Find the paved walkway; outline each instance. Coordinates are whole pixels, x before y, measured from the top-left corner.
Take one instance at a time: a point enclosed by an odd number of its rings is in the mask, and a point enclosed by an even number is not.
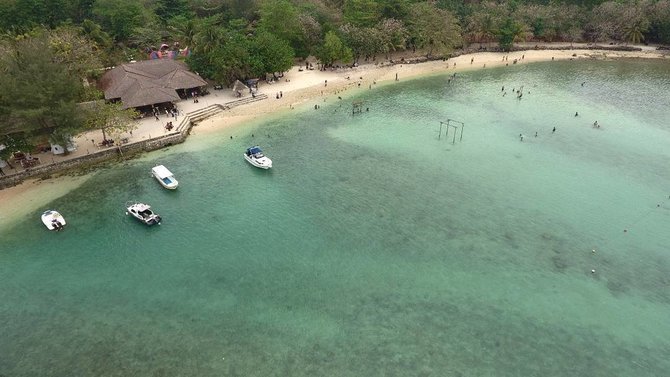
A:
[[[126,139],[131,143],[153,138],[167,134],[165,126],[168,122],[172,121],[175,127],[180,123],[183,114],[188,114],[211,105],[218,104],[224,105],[240,99],[233,95],[232,90],[225,88],[221,90],[210,90],[210,94],[198,98],[199,102],[195,103],[192,99],[182,100],[174,104],[179,111],[179,114],[176,119],[170,115],[162,113],[157,121],[153,116],[137,120],[137,128],[131,132],[127,133],[121,135],[121,139]],[[97,130],[86,132],[78,135],[74,139],[77,149],[65,155],[55,155],[51,152],[33,153],[30,156],[39,158],[40,166],[69,160],[102,150],[114,148],[114,146],[104,147],[99,146],[103,139],[102,131]],[[8,176],[21,172],[25,169],[17,162],[11,162],[13,169],[6,165],[2,170]],[[250,97],[248,93],[244,98]]]

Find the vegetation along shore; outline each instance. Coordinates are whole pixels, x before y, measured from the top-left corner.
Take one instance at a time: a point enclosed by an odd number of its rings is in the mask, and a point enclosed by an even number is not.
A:
[[[206,2],[193,0],[167,1],[96,0],[91,2],[67,1],[53,5],[29,0],[0,4],[0,50],[0,78],[5,86],[0,98],[0,168],[6,176],[47,165],[73,167],[62,162],[99,154],[115,155],[128,151],[150,150],[161,143],[149,143],[185,131],[186,127],[172,129],[198,114],[199,130],[219,129],[279,110],[288,110],[305,103],[332,100],[342,96],[341,91],[371,89],[378,83],[449,70],[481,69],[506,64],[558,59],[632,57],[663,57],[670,40],[670,1],[563,1],[546,4],[530,1],[501,3],[397,0],[298,1],[278,0],[239,2],[223,0]],[[114,85],[134,86],[133,69],[151,61],[156,78],[147,92],[120,92]],[[166,61],[178,61],[177,74],[196,76],[189,82],[158,82]],[[3,188],[18,182],[3,176]],[[502,56],[512,56],[513,60],[501,60]],[[48,177],[54,169],[43,169]]]

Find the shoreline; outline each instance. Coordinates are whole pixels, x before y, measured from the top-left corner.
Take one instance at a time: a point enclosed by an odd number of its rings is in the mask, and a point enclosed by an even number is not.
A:
[[[311,106],[335,100],[343,93],[354,91],[373,90],[378,84],[388,84],[396,80],[396,74],[399,81],[438,74],[462,72],[499,67],[557,60],[570,60],[587,59],[612,60],[629,58],[662,59],[668,56],[655,50],[629,51],[586,49],[572,49],[568,47],[564,49],[531,49],[515,51],[509,53],[495,52],[480,52],[464,54],[447,60],[435,60],[412,63],[398,62],[394,64],[386,63],[379,65],[368,63],[352,68],[323,71],[307,71],[311,76],[306,84],[295,84],[294,80],[303,79],[306,71],[300,72],[296,65],[284,75],[283,80],[272,85],[266,84],[262,86],[262,91],[268,95],[268,100],[234,108],[200,123],[193,129],[202,132],[215,132],[245,122],[255,121],[263,117],[303,106]],[[279,99],[275,99],[275,94],[280,92],[284,95]],[[501,60],[503,56],[508,56],[506,61]],[[316,81],[313,76],[319,77]]]
[[[265,83],[258,88],[261,93],[267,94],[268,99],[238,106],[200,122],[193,127],[194,132],[199,134],[216,133],[235,128],[245,123],[259,122],[263,118],[291,111],[304,106],[311,107],[335,100],[352,92],[360,93],[365,90],[374,90],[377,85],[388,85],[396,81],[401,81],[438,74],[462,72],[547,61],[588,59],[609,60],[632,58],[665,59],[668,55],[649,47],[640,51],[622,51],[606,49],[571,49],[569,45],[562,49],[534,49],[529,46],[521,46],[529,49],[509,52],[482,52],[468,53],[444,60],[435,60],[415,63],[382,61],[362,64],[357,67],[322,71],[305,69],[295,66],[285,73],[281,79],[273,84]],[[8,226],[13,218],[23,215],[79,186],[86,181],[88,175],[81,177],[62,176],[50,179],[29,179],[18,185],[0,190],[0,202],[4,204],[0,216],[0,230]],[[187,100],[177,104],[183,112],[188,113],[215,103],[224,103],[234,98],[229,90],[202,97],[203,104],[194,104]],[[157,122],[144,120],[132,137],[133,141],[162,133],[162,122]],[[80,156],[89,152],[84,146],[91,142],[95,143],[92,135],[99,135],[98,131],[77,136],[77,141],[80,146]]]

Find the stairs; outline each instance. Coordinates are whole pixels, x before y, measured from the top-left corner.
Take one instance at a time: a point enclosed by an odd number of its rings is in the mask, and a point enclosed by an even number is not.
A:
[[[253,97],[249,97],[225,103],[223,106],[226,110],[230,109],[234,107],[266,99],[268,98],[266,94],[260,94]]]
[[[190,118],[190,122],[195,123],[200,122],[210,117],[218,114],[237,106],[243,105],[258,101],[263,100],[268,98],[266,94],[260,94],[253,97],[249,97],[221,104],[216,104],[205,107],[186,114],[187,117]],[[177,127],[177,131],[181,131],[185,126],[183,127],[184,121]]]

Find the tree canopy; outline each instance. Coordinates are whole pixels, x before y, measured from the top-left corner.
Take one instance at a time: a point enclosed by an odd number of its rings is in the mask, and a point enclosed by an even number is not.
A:
[[[188,48],[191,54],[185,61],[203,77],[222,84],[230,84],[239,79],[254,78],[287,70],[294,64],[296,56],[303,59],[314,55],[323,65],[346,64],[392,52],[408,50],[434,57],[447,56],[455,49],[473,43],[508,51],[517,41],[546,41],[648,43],[670,44],[670,0],[502,0],[498,1],[416,0],[51,0],[0,0],[0,79],[4,86],[0,94],[0,136],[19,131],[24,135],[49,134],[53,138],[62,137],[92,123],[77,110],[77,103],[100,97],[95,89],[85,89],[82,83],[99,76],[100,68],[147,57],[151,51],[164,44],[173,49]]]

